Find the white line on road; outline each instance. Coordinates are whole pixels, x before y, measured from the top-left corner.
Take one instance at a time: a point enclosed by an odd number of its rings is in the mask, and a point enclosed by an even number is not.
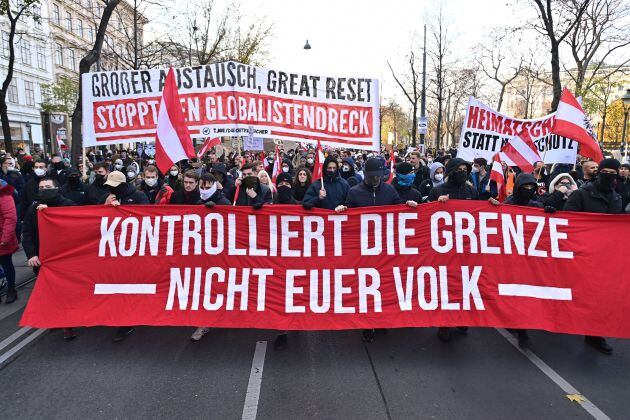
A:
[[[31,327],[22,327],[14,333],[1,342],[0,343],[0,351],[1,351],[5,348],[11,344],[20,337],[26,333],[31,330]]]
[[[95,284],[94,293],[96,295],[121,294],[156,294],[156,284]]]
[[[529,349],[520,347],[517,340],[514,336],[504,329],[497,328],[496,330],[510,343],[525,356],[549,378],[567,394],[580,394],[585,400],[579,405],[597,420],[609,420],[611,419],[567,381],[563,378],[541,359]]]
[[[37,329],[34,333],[30,335],[25,339],[5,353],[0,356],[0,365],[1,365],[11,358],[14,355],[27,345],[48,330],[46,329]]]
[[[246,396],[242,416],[242,420],[256,420],[259,399],[266,351],[267,341],[259,341],[258,340],[253,358]]]
[[[569,288],[563,288],[543,286],[537,286],[522,284],[498,284],[498,289],[499,295],[506,296],[528,297],[552,300],[572,300],[572,290]]]

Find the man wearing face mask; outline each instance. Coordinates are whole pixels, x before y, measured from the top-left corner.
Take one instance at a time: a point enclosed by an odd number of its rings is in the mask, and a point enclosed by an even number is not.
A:
[[[341,170],[340,174],[342,178],[346,180],[351,188],[358,184],[362,181],[362,177],[356,174],[354,161],[351,157],[343,158],[342,163]]]
[[[471,167],[469,163],[460,158],[455,158],[449,160],[445,170],[445,175],[446,181],[442,184],[435,187],[431,190],[427,198],[428,203],[433,201],[445,202],[450,199],[469,200],[477,200],[479,197],[477,190],[471,185],[467,183],[469,171]]]
[[[572,211],[596,213],[617,214],[623,212],[622,199],[615,190],[620,164],[616,159],[608,158],[600,162],[596,180],[586,184],[571,194],[567,201],[564,211]],[[612,354],[612,348],[603,337],[587,336],[584,341],[599,351],[605,354]]]
[[[145,194],[138,190],[132,185],[126,182],[127,180],[123,173],[118,171],[113,171],[108,174],[106,182],[103,184],[108,188],[109,193],[104,199],[103,204],[110,205],[116,207],[122,205],[150,204]]]
[[[93,169],[95,174],[94,181],[88,187],[86,192],[87,196],[87,205],[94,205],[102,203],[104,199],[109,193],[108,187],[104,185],[109,172],[109,165],[104,162],[98,162],[94,164]]]
[[[215,177],[209,173],[204,173],[200,179],[199,185],[200,199],[199,204],[205,205],[208,207],[212,207],[215,205],[231,205],[232,203],[225,197],[223,193],[218,187],[218,183]]]
[[[568,199],[573,192],[578,189],[577,185],[569,173],[560,173],[550,182],[549,189],[549,194],[544,198],[543,203],[545,208],[552,207],[557,211],[563,211]]]
[[[276,180],[277,194],[274,201],[275,204],[299,204],[297,200],[294,198],[292,188],[292,177],[287,173],[282,173],[277,176]]]
[[[444,165],[439,162],[434,162],[429,165],[429,171],[430,175],[428,179],[423,180],[420,184],[419,192],[425,201],[430,192],[433,188],[443,184],[444,182]]]
[[[403,202],[412,201],[417,203],[422,202],[422,197],[419,191],[413,187],[416,175],[411,164],[406,162],[400,162],[395,167],[395,177],[392,182],[392,185],[396,190]]]
[[[126,168],[126,182],[132,185],[137,189],[141,188],[142,182],[142,178],[138,176],[139,174],[139,169],[137,165],[133,164]]]
[[[166,185],[158,176],[158,170],[154,165],[149,165],[144,170],[144,179],[141,184],[140,190],[147,196],[150,204],[169,204],[173,190],[170,186]]]
[[[39,181],[47,176],[46,163],[44,160],[39,159],[34,162],[33,175],[25,185],[23,193],[20,199],[21,200],[20,209],[19,220],[23,220],[27,210],[33,202],[37,200],[39,189]]]
[[[314,207],[323,208],[332,210],[345,203],[348,192],[350,188],[348,183],[339,175],[339,166],[335,158],[329,156],[324,160],[323,167],[323,178],[313,182],[308,189],[303,199],[302,204],[305,209],[310,209]],[[324,187],[322,190],[322,182]]]
[[[64,162],[61,157],[57,155],[53,155],[51,161],[52,167],[49,172],[49,176],[57,181],[59,185],[65,185],[66,179],[68,172]]]
[[[514,187],[513,194],[505,200],[504,204],[508,204],[542,208],[543,204],[536,200],[537,182],[536,178],[532,175],[528,173],[522,173],[517,176]]]
[[[69,171],[66,184],[60,188],[60,194],[64,197],[72,201],[80,206],[87,204],[87,199],[86,188],[85,184],[81,181],[81,174],[77,171]]]
[[[223,194],[228,200],[233,201],[235,192],[235,183],[231,176],[227,173],[226,164],[219,162],[213,164],[211,171],[212,174],[216,179],[218,183],[217,188],[223,192]]]

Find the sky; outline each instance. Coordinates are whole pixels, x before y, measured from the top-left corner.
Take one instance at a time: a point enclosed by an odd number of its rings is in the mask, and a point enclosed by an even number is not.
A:
[[[426,12],[436,5],[435,0],[362,0],[358,1],[340,0],[296,1],[282,0],[240,0],[242,13],[249,19],[263,19],[273,25],[273,36],[268,45],[269,56],[266,62],[267,66],[289,71],[305,72],[334,76],[362,76],[376,78],[381,81],[381,98],[395,97],[400,102],[404,100],[387,67],[388,59],[395,69],[402,69],[411,46],[415,45],[417,53],[421,55],[422,31]],[[471,59],[470,49],[483,39],[483,35],[492,27],[508,24],[515,25],[523,22],[516,18],[524,7],[520,4],[510,5],[515,0],[448,0],[446,4],[447,16],[455,35],[455,54],[464,60]],[[148,16],[158,22],[163,13],[155,11]],[[303,50],[307,38],[312,50]],[[214,0],[219,4],[226,4],[226,0]],[[195,0],[189,0],[194,6]],[[208,0],[196,0],[200,3]]]

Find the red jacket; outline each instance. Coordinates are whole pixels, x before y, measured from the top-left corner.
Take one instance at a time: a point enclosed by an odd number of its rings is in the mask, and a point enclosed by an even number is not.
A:
[[[13,197],[13,189],[10,185],[6,184],[0,187],[0,244],[0,255],[9,255],[15,253],[18,249],[18,242],[16,234],[17,214],[15,204]]]
[[[158,193],[155,200],[155,204],[169,204],[170,202],[171,196],[173,193],[173,189],[169,186],[165,184],[163,184],[162,188]]]

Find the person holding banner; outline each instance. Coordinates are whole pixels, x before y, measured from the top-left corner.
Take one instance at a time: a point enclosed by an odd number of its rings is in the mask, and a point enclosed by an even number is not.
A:
[[[614,189],[620,167],[620,162],[612,158],[608,158],[601,161],[598,166],[598,172],[596,180],[585,185],[573,193],[568,199],[564,209],[566,211],[571,211],[595,213],[618,214],[623,212],[622,201],[621,197]],[[612,354],[612,348],[603,337],[591,336],[586,336],[585,341],[599,351],[605,354]]]
[[[225,197],[223,193],[218,187],[218,182],[212,174],[208,173],[203,173],[200,179],[199,187],[200,199],[199,204],[205,205],[207,207],[214,207],[214,205],[231,205],[232,203]]]
[[[215,162],[211,167],[210,173],[214,176],[218,183],[217,188],[222,191],[228,200],[232,201],[234,200],[235,190],[236,187],[232,177],[228,174],[227,169],[224,163],[220,162]]]
[[[423,180],[420,184],[420,189],[418,190],[423,198],[423,202],[427,198],[430,192],[433,188],[443,184],[444,182],[444,165],[439,162],[432,162],[429,166],[429,178]],[[415,181],[413,185],[418,185]],[[418,175],[416,173],[416,181]]]
[[[297,170],[297,174],[294,179],[293,184],[292,192],[294,197],[299,204],[301,204],[306,193],[312,182],[312,174],[308,168],[304,167],[299,167]]]
[[[336,159],[329,155],[324,161],[323,168],[323,178],[313,182],[308,189],[303,199],[302,204],[305,209],[310,209],[314,207],[334,210],[339,206],[345,203],[348,192],[350,188],[348,183],[339,175],[339,165]]]
[[[577,185],[569,173],[561,173],[554,178],[550,183],[549,188],[549,193],[543,200],[544,207],[553,207],[555,210],[560,211],[564,210],[567,201],[571,194],[578,189]]]
[[[299,204],[297,200],[294,198],[292,188],[292,181],[291,177],[289,173],[280,173],[276,179],[277,189],[277,193],[273,204]]]
[[[395,176],[391,184],[396,190],[403,202],[413,201],[417,203],[422,202],[422,197],[419,191],[413,187],[416,175],[411,164],[406,162],[400,162],[395,167]]]
[[[240,206],[251,206],[255,209],[260,209],[265,204],[272,204],[272,195],[270,189],[261,183],[259,178],[253,173],[253,164],[249,163],[244,165],[241,170],[241,177],[235,181],[236,191],[234,201],[235,205]]]

